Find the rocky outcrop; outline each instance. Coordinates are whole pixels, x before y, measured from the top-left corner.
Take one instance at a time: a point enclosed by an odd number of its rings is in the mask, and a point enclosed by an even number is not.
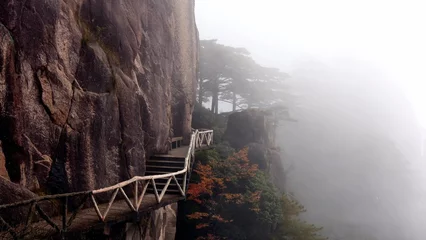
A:
[[[5,157],[1,148],[1,141],[0,144],[0,177],[4,177],[3,178],[8,180],[9,179],[6,167],[6,162]]]
[[[245,146],[251,143],[259,143],[270,147],[273,143],[273,138],[274,130],[272,127],[272,121],[268,118],[268,114],[264,111],[255,109],[247,110],[230,114],[228,118],[226,131],[225,132],[225,140],[227,140],[233,148],[240,149]]]
[[[32,190],[45,190],[53,193],[77,191],[104,187],[135,176],[144,174],[146,158],[154,152],[167,152],[167,140],[172,135],[189,137],[196,74],[197,34],[194,18],[193,0],[156,1],[148,0],[107,1],[85,0],[58,1],[54,0],[39,1],[35,0],[19,1],[5,0],[0,2],[0,139],[10,180]]]
[[[21,201],[29,199],[36,197],[36,195],[27,189],[23,187],[18,184],[13,183],[6,179],[0,176],[0,192],[2,193],[0,199],[0,205],[10,203],[16,201]],[[2,218],[7,222],[12,225],[19,223],[23,219],[25,219],[28,214],[28,209],[27,205],[22,207],[17,207],[6,209],[0,209],[0,213]],[[15,193],[13,194],[7,194],[9,193]],[[45,209],[47,208],[42,208]]]
[[[285,180],[287,170],[284,168],[280,153],[280,149],[275,146],[275,125],[278,120],[274,116],[273,112],[269,110],[251,109],[233,113],[228,116],[227,126],[224,137],[233,148],[240,149],[244,147],[248,147],[248,157],[251,162],[258,165],[260,169],[270,172],[272,182],[280,189],[284,191],[286,179]]]
[[[144,223],[136,229],[144,229],[142,236],[135,238],[135,228],[128,228],[126,235],[126,240],[135,240],[139,239],[148,240],[175,240],[176,226],[177,203],[169,205],[151,212],[147,219],[148,221]]]

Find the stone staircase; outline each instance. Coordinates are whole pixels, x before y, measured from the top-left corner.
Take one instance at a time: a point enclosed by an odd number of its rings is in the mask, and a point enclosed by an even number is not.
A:
[[[160,156],[153,156],[147,161],[146,166],[146,171],[145,175],[147,176],[163,174],[172,173],[184,169],[185,158],[180,157],[168,156],[164,156],[158,155]],[[175,182],[171,181],[167,189],[168,194],[177,194],[177,195],[181,194],[179,189]],[[156,179],[156,184],[157,192],[161,194],[161,192],[168,181],[167,179]],[[180,174],[182,175],[175,176],[181,186],[183,186],[183,179],[184,174]],[[149,185],[147,189],[147,193],[154,193],[153,185]]]

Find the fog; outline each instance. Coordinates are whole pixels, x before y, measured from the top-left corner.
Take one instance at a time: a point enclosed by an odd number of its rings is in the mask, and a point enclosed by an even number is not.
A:
[[[425,217],[423,175],[424,164],[421,158],[421,132],[409,103],[401,92],[399,87],[391,82],[380,81],[380,75],[370,72],[361,73],[342,68],[334,68],[320,65],[312,68],[302,68],[294,73],[295,81],[292,86],[297,93],[298,107],[292,108],[292,115],[299,122],[285,124],[279,133],[285,164],[294,166],[288,177],[287,187],[308,209],[306,218],[326,228],[325,232],[332,239],[423,239],[426,234],[424,227]],[[352,62],[352,66],[364,67]]]
[[[426,157],[422,156],[423,133],[426,122],[426,75],[423,70],[426,65],[426,34],[423,25],[426,21],[422,2],[405,1],[283,1],[197,0],[196,5],[197,21],[201,39],[218,39],[221,44],[248,48],[255,60],[264,65],[280,68],[289,74],[288,84],[290,94],[288,104],[291,115],[297,122],[285,122],[278,133],[285,167],[293,169],[288,173],[286,187],[308,210],[303,218],[324,227],[324,234],[332,239],[347,240],[376,240],[426,239],[426,176]],[[225,103],[219,107],[224,111],[229,110]]]

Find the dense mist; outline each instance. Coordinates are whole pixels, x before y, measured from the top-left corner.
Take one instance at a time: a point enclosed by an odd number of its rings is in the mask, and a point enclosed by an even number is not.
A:
[[[422,156],[422,133],[426,124],[426,84],[424,67],[426,63],[426,36],[421,24],[426,21],[422,1],[340,1],[336,0],[316,1],[311,0],[289,1],[267,0],[263,2],[238,0],[228,1],[223,0],[209,1],[199,0],[196,5],[197,21],[202,39],[218,39],[218,43],[235,47],[243,47],[250,51],[254,60],[265,66],[277,68],[289,74],[287,93],[282,99],[286,99],[291,115],[297,122],[285,121],[277,132],[287,174],[282,179],[288,189],[307,209],[304,219],[324,227],[323,233],[333,240],[426,240],[426,176],[426,158]],[[223,111],[230,111],[230,107],[222,103],[218,107]]]
[[[318,225],[324,226],[324,234],[333,239],[356,240],[369,239],[385,239],[389,240],[408,239],[423,239],[426,234],[423,223],[425,222],[424,191],[422,176],[425,168],[421,160],[421,129],[418,127],[414,112],[399,86],[367,65],[359,62],[341,62],[337,65],[327,65],[317,62],[304,62],[292,74],[290,86],[294,96],[290,109],[292,116],[297,122],[284,123],[279,132],[280,143],[284,158],[285,165],[291,170],[287,177],[287,188],[308,210],[304,217]]]

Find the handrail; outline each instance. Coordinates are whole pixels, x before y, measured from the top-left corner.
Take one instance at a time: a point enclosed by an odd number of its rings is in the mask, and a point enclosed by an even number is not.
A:
[[[108,187],[87,191],[76,192],[61,194],[43,196],[14,203],[8,204],[0,205],[0,209],[13,208],[19,207],[25,205],[31,205],[32,212],[28,214],[27,225],[35,211],[38,211],[39,215],[50,225],[59,231],[64,232],[71,224],[73,219],[77,213],[84,205],[87,198],[90,198],[94,208],[99,218],[99,220],[105,222],[107,218],[110,209],[116,199],[118,192],[120,192],[130,209],[137,212],[146,193],[149,184],[153,184],[152,185],[157,203],[160,203],[166,192],[172,180],[179,189],[181,196],[186,196],[187,184],[187,175],[190,173],[194,157],[195,149],[205,146],[210,146],[213,142],[213,130],[203,130],[202,131],[196,130],[191,134],[191,138],[188,150],[185,157],[183,169],[175,172],[148,176],[136,176],[130,179]],[[68,210],[66,204],[62,204],[64,209],[60,211],[64,220],[62,228],[56,225],[38,205],[39,202],[55,199],[64,199],[67,204],[69,197],[80,196],[78,195],[87,196],[83,202],[72,215],[70,220],[66,219]],[[95,195],[108,192],[114,191],[108,203],[106,210],[102,214],[100,207],[95,198]],[[155,180],[167,178],[167,182],[159,194]],[[129,198],[126,192],[123,188],[131,184],[134,184],[133,193],[133,199]],[[0,215],[0,223],[8,227],[12,236],[15,236],[12,228]],[[183,174],[183,181],[181,185],[176,177]],[[141,187],[142,192],[138,193]]]

